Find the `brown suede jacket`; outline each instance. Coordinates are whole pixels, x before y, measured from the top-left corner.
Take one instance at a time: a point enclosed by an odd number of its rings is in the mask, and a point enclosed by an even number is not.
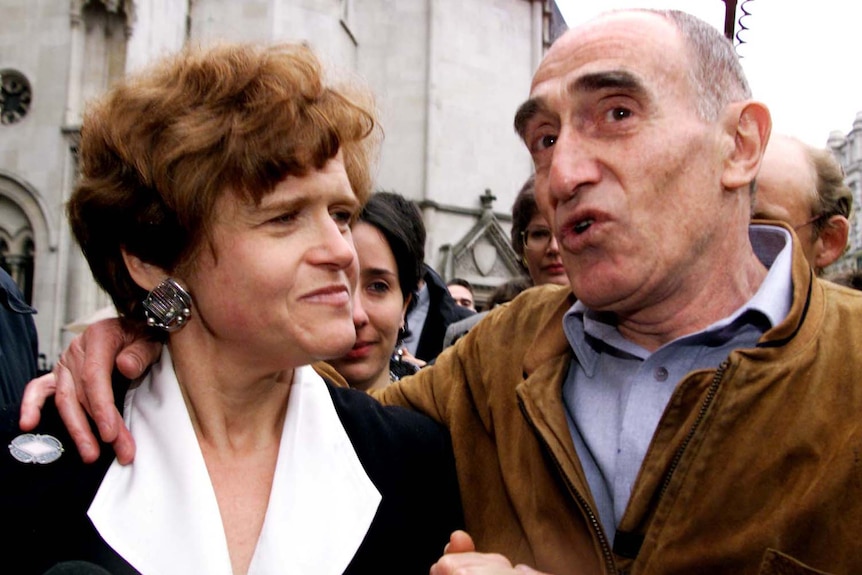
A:
[[[550,573],[714,574],[755,574],[862,573],[862,294],[813,277],[800,248],[794,245],[793,304],[786,321],[765,333],[756,348],[735,350],[717,371],[694,371],[679,383],[659,424],[635,484],[620,530],[626,533],[616,552],[610,549],[567,427],[560,389],[573,356],[562,329],[562,318],[573,302],[571,292],[559,287],[533,288],[485,318],[454,346],[442,353],[433,366],[382,391],[378,400],[413,408],[447,424],[452,437],[467,526],[480,551],[497,552]]]

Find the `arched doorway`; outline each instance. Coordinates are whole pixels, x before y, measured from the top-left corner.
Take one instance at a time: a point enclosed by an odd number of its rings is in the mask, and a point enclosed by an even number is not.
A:
[[[35,264],[35,244],[32,224],[22,208],[8,197],[0,193],[0,267],[6,270],[16,282],[24,295],[28,305],[33,303],[33,288]]]

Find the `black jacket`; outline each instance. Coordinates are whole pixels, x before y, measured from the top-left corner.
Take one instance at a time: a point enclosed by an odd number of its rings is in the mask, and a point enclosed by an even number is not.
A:
[[[4,270],[0,269],[0,406],[17,404],[20,400],[26,383],[37,375],[38,344],[36,328],[32,315],[37,311],[26,303],[16,283]]]
[[[429,306],[427,315],[421,331],[415,356],[427,362],[432,362],[442,350],[447,327],[451,324],[476,313],[472,310],[459,306],[450,295],[446,284],[440,276],[430,267],[426,266],[423,278],[428,288],[429,294]]]
[[[382,495],[380,506],[362,544],[345,573],[426,573],[441,554],[451,531],[464,527],[451,443],[447,432],[432,420],[405,409],[382,406],[363,392],[334,386],[327,382],[335,408],[366,472]],[[7,522],[6,534],[0,540],[4,555],[0,563],[3,572],[19,574],[41,574],[59,562],[82,561],[101,566],[113,575],[137,573],[103,541],[85,514],[115,456],[109,445],[101,445],[101,458],[90,466],[82,463],[53,403],[48,401],[43,411],[42,422],[34,433],[47,433],[59,439],[66,450],[57,461],[43,465],[17,462],[7,449],[0,457],[0,476],[3,485],[0,512]],[[17,427],[18,411],[17,407],[0,409],[0,431],[7,446],[20,432]],[[96,569],[77,566],[68,573],[102,573]],[[114,390],[120,406],[127,385],[118,385]]]

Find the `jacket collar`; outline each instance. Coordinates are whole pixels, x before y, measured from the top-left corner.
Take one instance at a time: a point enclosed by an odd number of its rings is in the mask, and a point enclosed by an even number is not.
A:
[[[114,461],[104,478],[88,514],[104,540],[143,574],[198,573],[230,575],[231,566],[220,513],[207,469],[176,379],[168,350],[164,348],[161,359],[141,385],[127,394],[124,417],[138,445],[134,464],[123,466]],[[342,573],[361,544],[377,510],[381,496],[365,472],[338,417],[324,381],[309,367],[297,368],[291,390],[266,517],[249,570],[250,575],[275,572],[318,573]]]

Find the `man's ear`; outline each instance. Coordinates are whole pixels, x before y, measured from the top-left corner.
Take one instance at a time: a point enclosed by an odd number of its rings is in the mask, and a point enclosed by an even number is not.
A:
[[[136,256],[128,253],[124,248],[121,251],[127,269],[131,277],[136,284],[143,289],[149,292],[154,288],[169,275],[166,271],[159,267],[145,262]]]
[[[748,189],[749,184],[756,176],[759,171],[761,162],[771,131],[771,119],[769,111],[762,103],[754,101],[747,101],[731,104],[725,109],[724,124],[727,134],[733,137],[733,149],[726,159],[722,176],[722,184],[725,189],[734,190],[744,187]]]
[[[816,270],[821,270],[837,260],[844,252],[846,248],[849,231],[849,222],[844,216],[838,215],[832,215],[819,232],[816,242],[813,266]]]

